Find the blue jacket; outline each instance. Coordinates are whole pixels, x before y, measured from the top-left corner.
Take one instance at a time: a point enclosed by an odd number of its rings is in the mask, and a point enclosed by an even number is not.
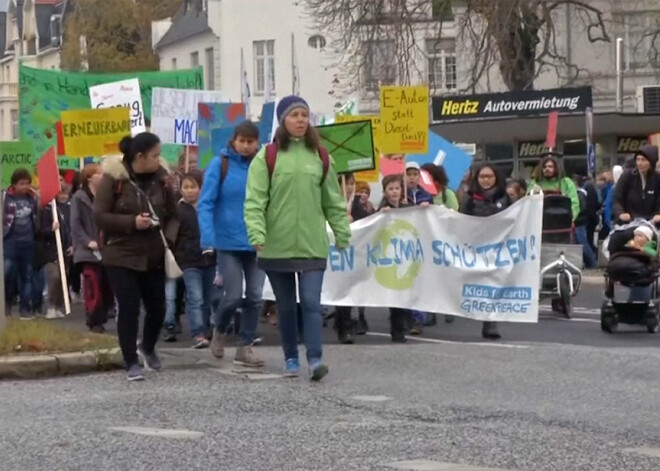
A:
[[[609,183],[605,190],[605,196],[603,206],[603,225],[607,226],[608,228],[612,228],[613,216],[614,192],[615,185]]]
[[[419,185],[416,190],[408,189],[408,199],[411,205],[419,205],[426,202],[426,203],[433,204],[433,197],[425,190]]]
[[[244,220],[244,208],[248,171],[251,160],[245,159],[230,147],[223,150],[220,156],[213,158],[205,172],[203,185],[197,207],[201,238],[201,248],[206,249],[212,248],[224,251],[254,251],[248,240],[246,226]],[[221,183],[222,161],[227,158],[227,169],[224,182]]]

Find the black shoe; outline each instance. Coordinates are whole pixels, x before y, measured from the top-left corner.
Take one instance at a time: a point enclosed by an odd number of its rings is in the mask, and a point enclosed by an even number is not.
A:
[[[176,342],[177,340],[176,331],[176,327],[171,325],[166,327],[166,331],[163,339],[164,339],[165,342]]]
[[[89,328],[92,333],[101,334],[105,333],[106,330],[105,329],[103,325],[95,325]]]
[[[394,343],[405,343],[408,341],[407,340],[404,334],[392,334],[391,337],[391,341]]]
[[[142,349],[141,345],[138,349],[138,355],[142,361],[143,365],[145,369],[149,369],[155,371],[159,371],[163,368],[159,358],[155,352],[148,353]]]
[[[444,318],[445,323],[449,324],[454,322],[455,318],[455,316],[449,315],[445,315]]]
[[[366,335],[369,329],[368,324],[365,318],[364,317],[360,317],[357,322],[356,331],[355,330],[356,335]]]
[[[484,322],[482,329],[482,336],[487,339],[493,340],[497,340],[501,338],[501,336],[498,331],[496,322]]]
[[[344,344],[353,344],[355,339],[354,340],[355,332],[355,325],[354,321],[350,321],[349,326],[342,326],[338,328],[338,339],[339,343]]]

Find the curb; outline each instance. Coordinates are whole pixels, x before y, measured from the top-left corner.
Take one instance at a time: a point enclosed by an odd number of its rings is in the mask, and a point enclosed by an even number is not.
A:
[[[100,371],[105,371],[123,368],[123,359],[119,348],[83,352],[34,355],[19,355],[0,357],[0,379],[26,379],[78,374]]]

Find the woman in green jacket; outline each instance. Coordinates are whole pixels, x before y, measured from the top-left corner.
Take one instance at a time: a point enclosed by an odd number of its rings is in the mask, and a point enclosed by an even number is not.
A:
[[[261,149],[254,159],[249,169],[244,213],[249,242],[259,253],[259,267],[267,272],[278,306],[278,321],[284,352],[286,374],[296,376],[299,372],[296,279],[298,283],[303,320],[303,332],[310,372],[312,380],[319,380],[328,373],[328,368],[322,362],[322,337],[323,315],[320,301],[322,284],[329,250],[326,220],[334,233],[337,249],[347,248],[350,241],[350,231],[346,209],[332,161],[321,148],[318,134],[309,122],[309,106],[301,97],[289,96],[282,99],[277,106],[278,129],[275,135],[275,142]]]

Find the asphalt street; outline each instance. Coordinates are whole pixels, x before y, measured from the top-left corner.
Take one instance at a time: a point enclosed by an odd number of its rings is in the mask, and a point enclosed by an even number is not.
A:
[[[161,345],[165,371],[149,374],[145,383],[126,383],[121,371],[36,381],[0,382],[0,470],[170,470],[193,469],[252,470],[377,470],[395,469],[460,471],[493,470],[660,470],[660,416],[655,405],[659,383],[660,337],[632,327],[612,336],[601,332],[597,314],[603,287],[597,282],[586,284],[578,297],[574,320],[561,320],[543,309],[539,325],[501,325],[502,340],[490,343],[480,338],[480,324],[461,320],[425,329],[424,335],[403,345],[390,344],[385,310],[367,310],[372,335],[360,337],[355,345],[337,345],[332,329],[327,327],[325,355],[331,374],[321,384],[310,384],[306,378],[281,378],[282,357],[274,327],[260,324],[265,343],[256,350],[266,359],[265,369],[253,375],[232,366],[231,359],[213,360],[208,351],[192,351],[187,341]],[[82,322],[76,314],[64,322]]]

